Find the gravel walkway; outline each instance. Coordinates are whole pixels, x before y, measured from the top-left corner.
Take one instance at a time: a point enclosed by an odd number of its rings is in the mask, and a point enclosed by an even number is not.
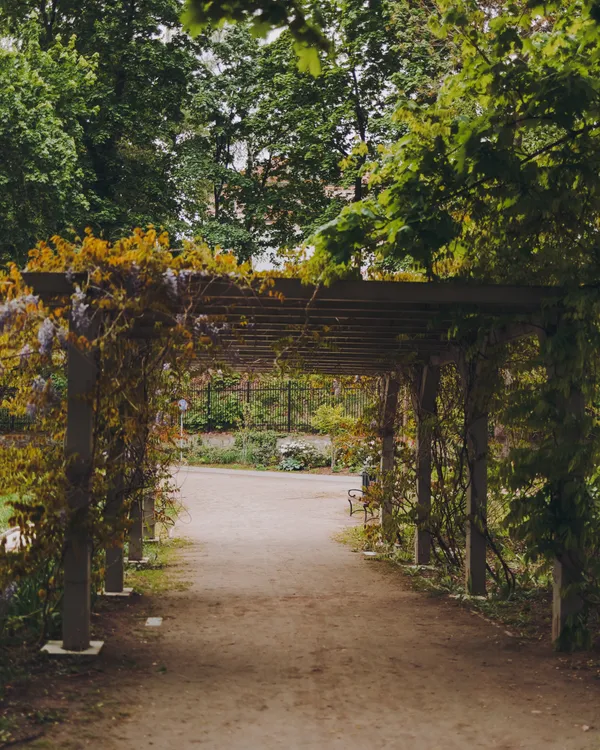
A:
[[[350,523],[345,496],[356,479],[206,470],[192,470],[177,475],[189,513],[178,530],[194,543],[186,552],[191,589],[169,595],[164,602],[164,621],[158,640],[153,641],[153,661],[142,686],[121,686],[119,697],[134,708],[130,717],[107,730],[106,743],[120,750],[147,748],[174,750],[202,747],[212,750],[330,750],[460,750],[476,748],[499,750],[589,750],[600,747],[600,691],[557,669],[556,656],[530,645],[523,648],[497,628],[445,601],[409,591],[401,576],[332,540],[332,536]]]

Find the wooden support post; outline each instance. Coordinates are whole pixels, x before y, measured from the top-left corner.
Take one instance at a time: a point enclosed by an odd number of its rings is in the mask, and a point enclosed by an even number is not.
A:
[[[112,472],[105,509],[105,520],[108,526],[116,532],[119,518],[122,508],[124,497],[124,488],[123,461],[124,443],[123,436],[119,434],[114,436],[111,448],[111,462]],[[122,593],[124,589],[124,561],[122,535],[109,542],[105,555],[105,593]]]
[[[128,560],[132,561],[141,561],[143,558],[143,515],[142,500],[138,497],[133,499],[130,510],[129,548]]]
[[[138,433],[131,436],[131,441],[129,449],[130,459],[135,465],[130,487],[131,501],[129,519],[130,523],[129,532],[129,549],[128,560],[140,562],[143,560],[143,554],[145,490],[144,466],[146,454],[146,445],[147,433],[146,426],[142,426]],[[144,346],[140,346],[138,353],[141,363],[141,367],[135,395],[136,403],[131,405],[128,409],[134,409],[145,418],[147,410],[148,398],[145,379],[145,364],[147,351]]]
[[[115,542],[107,547],[105,555],[105,581],[104,585],[106,593],[120,593],[124,591],[124,560],[123,547],[122,543]]]
[[[415,564],[420,565],[426,565],[430,563],[431,555],[431,536],[428,526],[431,507],[431,449],[432,423],[436,410],[436,398],[440,375],[440,368],[436,366],[425,366],[420,374],[417,410],[416,474],[417,486],[417,524],[415,534]]]
[[[65,536],[64,555],[64,579],[62,644],[63,650],[79,652],[90,648],[91,589],[91,540],[87,524],[88,511],[91,503],[91,474],[93,466],[93,438],[95,419],[94,403],[97,374],[97,354],[96,350],[84,351],[71,342],[68,346],[67,378],[68,382],[66,435],[65,440],[65,455],[67,464],[68,498],[70,517]],[[91,337],[90,329],[83,330],[71,320],[70,327],[75,334]]]
[[[570,553],[566,552],[555,559],[553,570],[553,593],[552,638],[555,648],[559,650],[568,650],[573,647],[568,632],[569,621],[580,613],[584,605],[582,598],[577,591],[568,588],[581,580],[581,571],[573,561],[578,555],[577,549]],[[578,443],[582,438],[580,425],[585,415],[585,401],[583,393],[580,388],[572,388],[569,395],[559,394],[558,400],[564,414],[564,433],[557,436],[559,441],[568,448]],[[578,485],[585,483],[585,477],[576,475],[570,468],[566,460],[563,470],[563,479],[555,486],[556,499],[564,511],[568,511],[569,505],[577,501]],[[547,376],[550,381],[555,377],[565,375],[566,368],[564,364],[557,365],[549,355],[547,365]],[[547,333],[539,333],[540,343],[544,343]]]
[[[486,360],[481,356],[476,359],[467,359],[463,353],[457,351],[456,358],[465,398],[465,409],[468,469],[469,481],[466,500],[466,544],[465,565],[466,591],[472,595],[484,596],[486,592],[487,547],[486,538],[487,508],[487,475],[488,427],[487,400],[482,390]],[[483,354],[489,341],[485,340],[482,345],[478,355]]]
[[[469,484],[467,492],[466,507],[467,520],[466,525],[466,587],[469,594],[485,596],[486,592],[486,538],[485,533],[487,510],[487,463],[488,441],[488,414],[473,411],[468,419],[467,433],[469,460]]]
[[[151,493],[145,493],[143,503],[143,529],[144,537],[150,539],[155,539],[155,534],[156,523],[155,520],[155,496]]]
[[[583,610],[583,600],[577,592],[566,593],[565,589],[570,585],[579,581],[581,576],[566,561],[557,558],[554,563],[553,574],[553,605],[552,628],[552,639],[555,646],[558,650],[570,650],[574,644],[566,642],[565,633],[570,619],[577,616]]]
[[[395,463],[395,421],[397,409],[399,389],[399,380],[391,374],[386,380],[380,433],[382,441],[381,470],[381,479],[383,490],[383,495],[380,519],[382,536],[385,541],[394,542],[393,506],[391,493],[393,488],[392,475]]]

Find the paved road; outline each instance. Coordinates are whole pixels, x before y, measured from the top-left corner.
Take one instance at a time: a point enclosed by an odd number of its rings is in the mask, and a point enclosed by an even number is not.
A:
[[[398,574],[332,540],[349,522],[344,492],[357,480],[197,470],[181,472],[178,477],[189,513],[178,529],[194,543],[186,553],[191,589],[167,596],[161,613],[166,617],[159,639],[153,643],[143,686],[122,686],[122,703],[136,706],[130,717],[107,733],[117,750],[137,748],[231,750],[386,750],[458,750],[480,748],[495,750],[589,750],[600,747],[599,693],[556,668],[556,657],[535,647],[522,649],[499,629],[449,603],[411,592]]]

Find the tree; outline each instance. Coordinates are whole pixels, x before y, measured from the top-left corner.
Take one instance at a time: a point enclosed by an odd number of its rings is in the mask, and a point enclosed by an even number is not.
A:
[[[0,50],[0,172],[0,256],[22,261],[35,242],[82,221],[90,206],[84,190],[84,175],[79,159],[83,146],[83,129],[80,121],[95,114],[89,103],[96,85],[95,65],[77,53],[73,43],[65,46],[57,41],[45,52],[33,41],[24,50],[12,49]]]
[[[368,7],[355,0],[320,5],[321,18],[334,45],[317,78],[298,69],[292,35],[286,30],[273,40],[260,44],[245,25],[230,26],[223,31],[206,33],[201,42],[206,51],[197,90],[189,111],[188,132],[181,145],[188,173],[201,174],[213,198],[208,210],[191,222],[212,243],[234,248],[243,259],[269,250],[296,247],[319,226],[335,217],[348,200],[362,198],[367,188],[363,169],[367,158],[375,158],[378,148],[400,132],[392,117],[399,91],[416,99],[427,98],[444,68],[440,46],[412,44],[420,32],[422,41],[426,15],[422,9],[412,10],[406,2],[373,1]]]
[[[197,31],[211,25],[218,25],[226,22],[249,23],[254,33],[264,34],[271,29],[288,27],[294,40],[295,51],[298,56],[300,69],[316,75],[321,71],[318,50],[329,50],[329,43],[322,29],[322,18],[319,5],[308,5],[302,0],[245,0],[186,0],[184,21],[190,30]]]
[[[44,49],[50,48],[58,38],[75,40],[75,49],[84,58],[97,60],[97,87],[90,105],[97,105],[94,115],[79,118],[83,131],[83,148],[80,154],[80,167],[84,173],[84,190],[89,207],[85,222],[108,236],[116,235],[135,226],[152,223],[165,226],[175,232],[180,228],[180,194],[175,179],[175,144],[180,131],[189,87],[196,64],[197,48],[188,36],[179,32],[182,3],[178,0],[34,0],[0,0],[6,32],[21,42],[34,28]]]
[[[347,209],[320,234],[319,250],[338,263],[361,262],[415,264],[429,275],[465,275],[499,281],[578,282],[596,280],[600,269],[598,230],[600,219],[600,40],[593,3],[559,2],[533,9],[524,3],[507,4],[490,12],[456,2],[447,3],[439,32],[453,37],[459,52],[454,74],[446,80],[433,107],[424,107],[407,100],[399,113],[409,133],[386,149],[370,180],[381,192]]]
[[[318,78],[297,67],[298,46],[310,41],[290,15],[279,16],[292,26],[277,37],[259,43],[248,24],[232,25],[218,32],[208,29],[194,41],[182,32],[180,17],[184,0],[0,0],[0,31],[14,41],[18,54],[26,54],[30,44],[45,52],[69,39],[80,59],[95,67],[97,81],[87,94],[86,112],[75,109],[69,126],[77,135],[77,174],[85,211],[78,210],[65,198],[53,215],[52,231],[83,231],[87,225],[109,238],[150,223],[165,227],[177,238],[194,234],[234,251],[243,259],[296,247],[318,227],[334,218],[349,200],[363,198],[367,189],[364,165],[403,130],[392,117],[399,91],[416,100],[429,95],[444,68],[443,56],[424,31],[427,9],[412,8],[406,0],[328,0],[309,18],[314,43],[330,50]],[[35,240],[48,237],[44,223],[34,232],[9,240],[22,256]],[[320,35],[327,32],[332,44],[321,44]],[[237,17],[237,11],[220,8],[228,16]],[[209,16],[221,6],[211,5],[206,11]]]

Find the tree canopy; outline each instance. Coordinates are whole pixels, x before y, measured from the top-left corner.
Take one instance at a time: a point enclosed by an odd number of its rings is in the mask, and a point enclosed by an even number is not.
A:
[[[57,40],[45,51],[32,42],[23,53],[13,49],[0,50],[0,173],[0,255],[18,257],[39,239],[59,231],[91,208],[84,188],[85,174],[79,157],[83,146],[83,131],[81,120],[94,115],[93,93],[97,81],[94,61],[80,56],[72,43],[65,46]]]
[[[407,99],[396,114],[408,129],[404,136],[386,148],[370,173],[372,196],[347,208],[318,235],[319,251],[341,264],[370,262],[388,268],[414,266],[433,276],[461,275],[500,281],[540,282],[589,281],[598,275],[598,226],[600,218],[599,34],[596,7],[593,3],[563,2],[534,7],[526,3],[507,3],[489,8],[461,2],[445,2],[437,33],[453,40],[457,54],[452,75],[447,77],[433,106],[423,106]]]
[[[55,0],[19,2],[0,0],[2,30],[12,49],[5,59],[19,64],[53,54],[54,69],[37,67],[37,74],[47,88],[59,91],[53,79],[74,80],[64,91],[74,92],[78,77],[71,75],[69,57],[52,51],[66,45],[87,73],[79,102],[55,104],[55,127],[69,140],[73,162],[63,157],[64,171],[53,180],[47,166],[38,203],[28,203],[26,222],[19,220],[19,234],[5,232],[4,255],[23,258],[32,244],[57,232],[81,233],[86,225],[109,238],[151,223],[168,229],[174,238],[201,236],[245,259],[296,247],[351,200],[361,199],[368,190],[363,165],[377,155],[378,149],[401,134],[405,126],[392,117],[400,93],[419,101],[429,98],[446,66],[445,45],[427,32],[427,8],[413,7],[405,0],[373,0],[367,6],[357,0],[330,0],[318,7],[319,32],[330,38],[318,78],[297,65],[298,25],[261,40],[256,37],[256,20],[216,28],[213,5],[202,17],[204,28],[194,39],[182,31],[180,0],[120,0],[113,2]],[[0,114],[13,134],[21,128],[21,113],[8,102]],[[7,142],[8,164],[21,159],[19,142]],[[11,85],[16,92],[24,85],[13,64]],[[5,202],[18,195],[7,182]],[[48,158],[61,160],[56,150],[50,148]]]
[[[393,117],[399,92],[426,100],[443,68],[441,46],[412,44],[425,28],[424,11],[411,11],[405,2],[377,2],[367,8],[355,0],[345,0],[341,15],[337,2],[321,7],[336,47],[323,63],[321,75],[315,78],[298,69],[289,31],[266,43],[259,43],[245,25],[232,26],[219,33],[209,33],[202,40],[204,55],[182,142],[183,163],[191,182],[195,175],[202,175],[213,197],[204,214],[197,217],[201,233],[210,241],[234,247],[241,258],[296,246],[322,224],[333,218],[348,201],[362,199],[367,187],[363,172],[365,160],[376,156],[378,148],[403,132]],[[397,68],[399,54],[405,67]]]

